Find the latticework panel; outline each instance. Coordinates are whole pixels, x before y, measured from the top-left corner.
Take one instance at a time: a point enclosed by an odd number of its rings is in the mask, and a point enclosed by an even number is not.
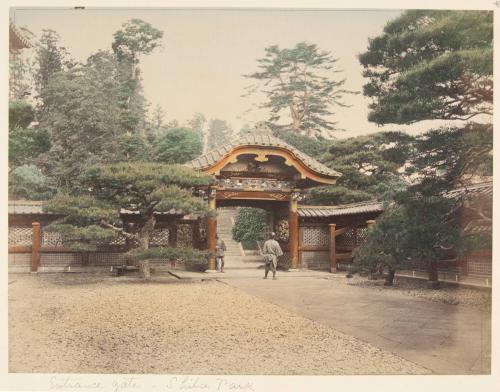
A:
[[[185,248],[194,246],[193,245],[193,228],[191,224],[179,224],[177,227],[177,247]]]
[[[468,274],[478,275],[491,276],[492,274],[492,265],[491,260],[488,262],[477,262],[471,261],[467,262]]]
[[[122,253],[106,252],[97,252],[95,253],[90,253],[88,256],[88,261],[89,265],[98,266],[110,266],[121,265],[126,264],[127,260],[126,255]]]
[[[114,246],[122,246],[126,245],[126,239],[124,236],[120,236],[110,241],[108,244]]]
[[[57,232],[50,231],[44,230],[42,228],[42,246],[55,247],[62,247],[63,245],[63,238],[61,233]]]
[[[347,246],[352,247],[356,246],[356,229],[354,228],[348,228],[345,232],[337,237],[336,241],[337,245],[343,246]]]
[[[32,227],[24,227],[14,226],[9,228],[9,245],[16,246],[32,246]]]
[[[71,253],[42,253],[40,260],[40,266],[47,267],[51,267],[73,265],[81,265],[81,254],[77,253]]]
[[[162,228],[160,229],[155,229],[151,235],[150,238],[150,245],[155,246],[167,246],[169,243],[169,234],[170,232],[168,228]]]
[[[358,246],[366,242],[367,238],[368,228],[348,228],[344,233],[337,237],[337,245],[341,246],[354,247]]]
[[[357,231],[357,245],[359,245],[364,243],[367,241],[368,229],[368,228],[364,227],[366,228],[358,228]]]
[[[282,267],[282,268],[286,267],[289,268],[291,264],[291,254],[288,252],[284,252],[284,254],[278,258],[278,267]]]
[[[329,233],[327,227],[301,227],[302,233],[302,245],[309,246],[327,247],[329,244]]]
[[[31,253],[9,253],[8,256],[8,265],[11,266],[25,266],[29,268],[31,265]]]

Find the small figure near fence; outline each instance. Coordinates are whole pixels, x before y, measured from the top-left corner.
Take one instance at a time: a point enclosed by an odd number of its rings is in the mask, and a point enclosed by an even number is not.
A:
[[[282,256],[283,252],[279,244],[275,238],[276,236],[274,232],[270,234],[270,238],[263,244],[262,252],[264,256],[265,264],[265,274],[264,279],[267,279],[268,274],[270,269],[272,270],[273,276],[273,280],[276,280],[276,272],[278,257]]]
[[[226,246],[223,240],[217,236],[216,235],[217,240],[216,249],[217,267],[217,271],[224,273],[224,257],[226,249]]]

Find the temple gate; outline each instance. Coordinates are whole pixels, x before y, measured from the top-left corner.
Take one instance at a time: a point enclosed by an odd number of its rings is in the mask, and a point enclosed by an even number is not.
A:
[[[256,128],[246,135],[229,144],[223,145],[191,161],[189,165],[195,169],[211,174],[215,177],[215,185],[208,190],[208,201],[210,209],[215,211],[218,207],[231,206],[248,206],[266,209],[271,212],[271,221],[277,223],[285,218],[288,223],[288,243],[284,245],[284,250],[289,254],[291,270],[296,270],[299,264],[299,213],[298,204],[305,189],[315,186],[335,183],[342,174],[331,169],[273,135],[270,129],[259,123]],[[215,256],[217,225],[217,217],[210,217],[207,223],[207,247],[211,254],[208,264],[208,271],[215,271]]]

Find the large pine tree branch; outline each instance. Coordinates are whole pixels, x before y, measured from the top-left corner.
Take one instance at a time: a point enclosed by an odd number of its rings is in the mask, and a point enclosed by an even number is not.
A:
[[[101,226],[112,229],[113,230],[119,233],[125,237],[129,239],[137,239],[138,237],[137,235],[130,233],[127,232],[122,228],[117,227],[104,220],[101,220],[100,222]]]

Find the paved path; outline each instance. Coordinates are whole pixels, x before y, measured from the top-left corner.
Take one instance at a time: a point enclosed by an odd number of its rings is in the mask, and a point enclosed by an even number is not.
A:
[[[343,276],[319,273],[302,276],[298,273],[282,272],[276,281],[263,279],[249,275],[240,277],[234,276],[220,280],[234,287],[295,312],[300,315],[328,325],[342,332],[356,337],[427,368],[437,374],[486,374],[490,372],[491,341],[491,322],[490,313],[475,308],[431,302],[427,300],[409,297],[403,294],[347,285],[340,281],[345,279]]]
[[[262,280],[263,271],[255,268],[249,269],[228,269],[226,274],[204,274],[181,271],[176,272],[180,278],[191,279],[215,279],[303,316],[330,326],[335,329],[358,338],[427,368],[436,374],[490,374],[491,340],[491,319],[490,312],[471,307],[445,304],[408,296],[400,292],[379,290],[348,285],[343,274],[333,275],[325,272],[304,270],[296,272],[286,272],[278,271],[278,280]]]

